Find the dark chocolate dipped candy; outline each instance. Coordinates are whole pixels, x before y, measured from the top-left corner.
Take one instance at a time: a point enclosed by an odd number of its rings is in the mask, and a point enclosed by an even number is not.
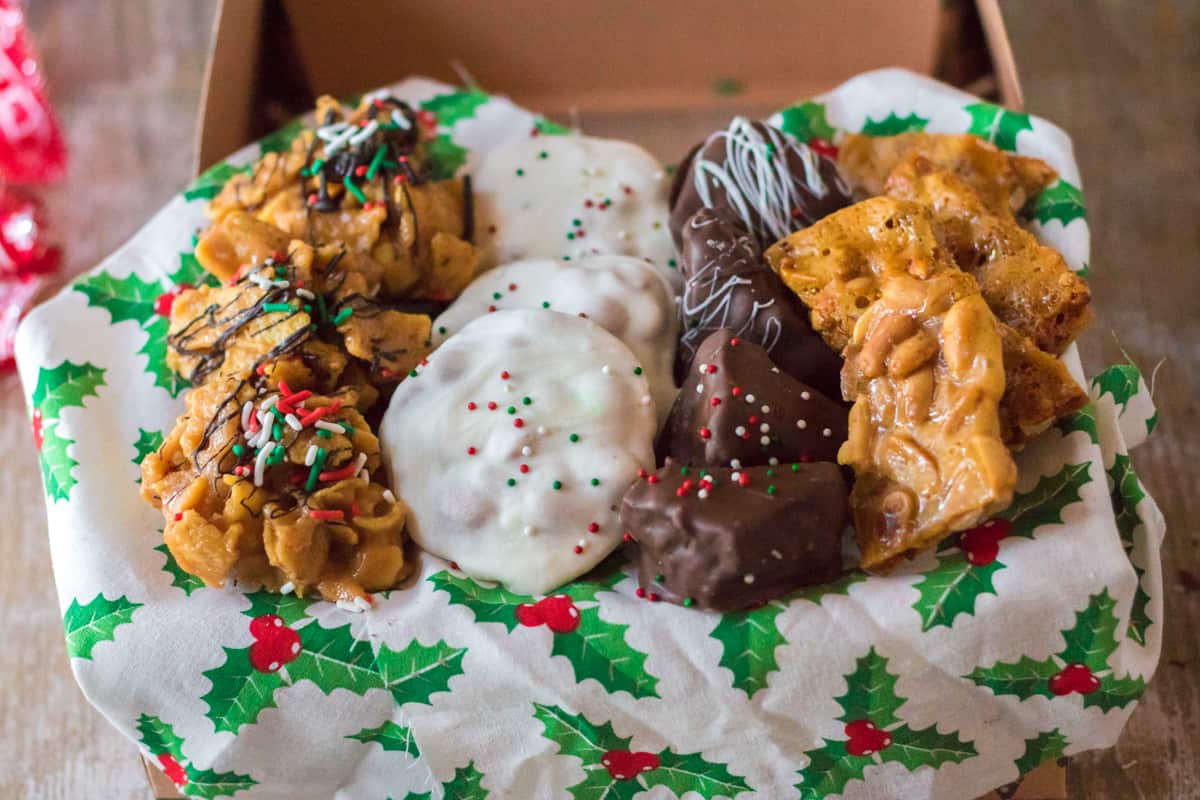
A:
[[[803,305],[763,261],[748,237],[734,222],[710,209],[700,209],[684,224],[680,271],[685,282],[680,306],[683,332],[676,355],[675,380],[678,385],[691,368],[699,345],[713,332],[722,328],[730,329],[736,336],[764,347],[780,370],[832,396],[839,397],[842,360],[811,328]]]
[[[814,388],[783,373],[760,345],[737,337],[724,328],[710,335],[701,345],[658,440],[657,453],[660,461],[668,456],[688,465],[745,467],[797,461],[834,461],[847,433],[847,408]]]
[[[688,468],[670,460],[665,467],[633,484],[624,495],[620,522],[629,535],[631,553],[637,568],[641,594],[683,604],[726,611],[742,609],[769,601],[802,586],[835,580],[841,569],[841,538],[847,519],[847,488],[839,467],[831,463],[797,463],[743,468]]]
[[[761,122],[735,116],[727,129],[716,132],[691,152],[680,167],[672,187],[670,227],[676,246],[681,246],[683,225],[699,208],[708,207],[734,218],[745,228],[758,252],[792,232],[806,226],[851,203],[851,190],[842,178],[834,161],[818,153],[792,136]]]

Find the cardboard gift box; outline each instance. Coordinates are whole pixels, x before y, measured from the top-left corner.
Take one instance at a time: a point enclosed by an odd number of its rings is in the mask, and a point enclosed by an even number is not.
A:
[[[829,89],[858,72],[896,65],[935,77],[1012,108],[1023,106],[1020,85],[997,0],[846,0],[836,3],[760,0],[747,4],[699,0],[612,0],[603,4],[554,3],[525,0],[485,3],[444,0],[434,3],[356,0],[317,4],[294,0],[241,0],[221,3],[216,19],[197,131],[197,172],[310,108],[317,94],[348,95],[414,74],[457,83],[470,82],[592,134],[635,140],[669,164],[734,113],[762,117],[799,99]],[[1058,800],[1067,796],[1063,764],[1050,762],[987,798]],[[156,798],[183,797],[159,770],[147,764],[147,774]]]

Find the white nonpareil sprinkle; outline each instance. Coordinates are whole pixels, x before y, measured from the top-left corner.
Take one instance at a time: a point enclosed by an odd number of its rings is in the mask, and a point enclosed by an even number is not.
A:
[[[798,419],[796,423],[796,427],[802,430],[806,429],[807,425],[806,420],[802,419]]]
[[[289,594],[293,592],[295,588],[295,583],[289,581],[284,584],[280,586],[279,590],[280,594]]]
[[[643,406],[647,406],[651,404],[652,400],[651,396],[647,394],[642,396],[640,403]]]
[[[285,415],[284,419],[287,425],[296,431],[304,430],[298,418],[293,414],[290,413]]]
[[[774,373],[778,374],[780,371],[778,367],[772,367],[770,371]]]
[[[707,489],[700,489],[697,493],[698,498],[703,500],[708,498],[709,494]]]
[[[532,455],[532,448],[528,446],[524,446],[521,451],[522,455],[527,457]]]
[[[761,433],[768,433],[770,430],[770,425],[767,423],[762,423],[759,428]]]
[[[766,414],[770,413],[770,406],[764,404],[761,408],[761,413]]]
[[[809,400],[811,397],[810,393],[807,391],[802,391],[800,396],[802,400]]]
[[[741,473],[736,471],[732,473],[730,477],[731,481],[735,482],[739,481],[741,477]]]
[[[698,372],[702,375],[706,373],[707,367],[707,363],[701,363],[698,368]]]
[[[767,447],[770,443],[770,437],[765,435],[760,438],[760,444]]]
[[[305,456],[304,462],[305,466],[311,467],[315,462],[318,449],[315,444],[310,444]]]
[[[540,436],[544,436],[546,433],[546,428],[543,426],[537,426],[536,433]]]
[[[768,462],[769,467],[770,466],[775,466],[779,464],[779,460],[775,457],[771,457]]]
[[[696,387],[696,392],[701,394],[704,390],[703,384],[697,384]]]
[[[743,426],[737,426],[734,431],[737,436],[744,436],[746,432],[746,428]]]
[[[832,430],[829,428],[824,428],[822,431],[822,436],[827,438],[832,436]]]
[[[316,421],[315,426],[319,429],[328,431],[333,433],[346,434],[346,429],[342,424],[329,422],[320,419]]]
[[[730,460],[730,466],[734,469],[740,469],[742,466],[740,459],[735,458]]]
[[[773,557],[778,560],[782,560],[783,556],[781,552],[777,549],[772,549],[770,552]]]
[[[388,502],[393,504],[396,502],[396,498],[393,492],[389,489],[385,489],[382,494],[383,498]]]
[[[745,398],[745,402],[749,404],[753,404],[757,400],[753,394],[747,394]]]
[[[580,539],[577,544],[580,548],[586,548],[587,544],[586,540],[582,539]]]
[[[755,579],[754,574],[746,574],[744,577],[744,582],[747,584],[753,584]]]
[[[601,368],[602,374],[607,375],[611,375],[611,369],[608,364],[604,364]]]

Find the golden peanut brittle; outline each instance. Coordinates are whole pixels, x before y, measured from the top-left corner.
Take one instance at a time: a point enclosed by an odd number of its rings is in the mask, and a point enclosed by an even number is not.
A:
[[[899,274],[922,278],[943,274],[962,287],[977,287],[975,280],[958,268],[936,235],[931,211],[920,203],[879,196],[843,209],[773,245],[764,255],[770,265],[810,310],[812,326],[832,348],[841,351],[851,340],[857,321],[880,294],[882,283],[889,276]],[[1086,395],[1056,358],[1042,353],[1024,337],[1000,322],[1007,386],[1001,405],[1005,441],[1011,446],[1020,446],[1029,437],[1086,403]]]
[[[1057,178],[1056,172],[1041,160],[1007,153],[971,134],[942,134],[911,132],[880,138],[851,133],[839,144],[838,163],[846,178],[857,191],[870,195],[882,194],[888,177],[900,162],[914,154],[921,156],[937,166],[952,172],[978,193],[988,209],[995,214],[1015,214]]]
[[[1086,283],[1068,267],[1059,251],[1040,243],[1034,235],[1020,226],[1007,209],[993,214],[982,196],[958,175],[915,152],[899,162],[888,178],[884,190],[888,196],[919,202],[931,210],[934,230],[960,268],[972,274],[980,284],[981,292],[998,319],[1030,338],[1038,348],[1052,354],[1061,354],[1091,320],[1090,293]]]
[[[839,452],[839,461],[852,467],[857,477],[850,497],[863,568],[885,570],[901,558],[931,546],[953,532],[968,529],[1010,503],[1017,469],[1001,438],[999,406],[1005,384],[1000,335],[993,315],[978,292],[950,272],[922,279],[894,272],[881,281],[878,297],[859,318],[845,352],[843,387],[854,397],[848,439]]]

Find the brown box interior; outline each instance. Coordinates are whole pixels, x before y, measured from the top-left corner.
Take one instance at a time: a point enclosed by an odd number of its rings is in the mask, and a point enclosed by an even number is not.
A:
[[[221,0],[197,132],[197,169],[202,169],[310,108],[317,93],[345,96],[416,74],[453,83],[468,81],[594,135],[634,140],[671,164],[691,145],[736,113],[762,117],[797,100],[828,89],[861,71],[895,65],[931,75],[1014,108],[1023,106],[1019,82],[997,0],[839,0],[757,0],[748,4],[721,0],[609,0],[604,4],[523,0],[505,2],[353,0],[317,4],[300,0]],[[1061,800],[1066,797],[1065,769],[1049,762],[1028,775],[1015,794],[1004,793],[1005,800]],[[157,798],[182,797],[160,771],[147,764],[147,773]]]

